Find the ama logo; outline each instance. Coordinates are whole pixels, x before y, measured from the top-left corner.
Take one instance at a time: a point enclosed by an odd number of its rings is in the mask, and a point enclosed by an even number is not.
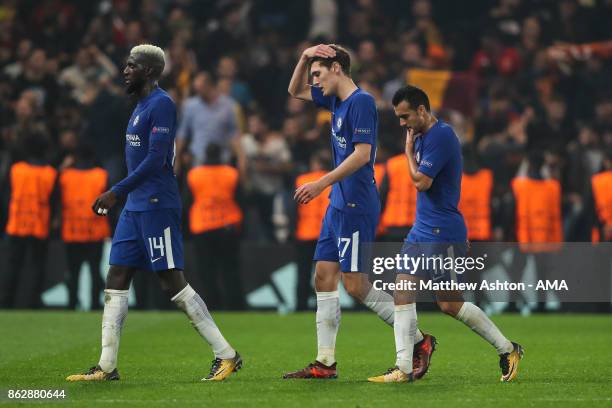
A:
[[[342,119],[340,116],[337,120],[337,127],[339,131],[342,125]]]

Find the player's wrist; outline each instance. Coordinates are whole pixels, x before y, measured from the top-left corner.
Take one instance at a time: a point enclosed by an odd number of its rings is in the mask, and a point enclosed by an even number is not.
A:
[[[316,181],[317,185],[322,189],[324,189],[330,185],[332,184],[328,179],[328,174],[326,174]]]

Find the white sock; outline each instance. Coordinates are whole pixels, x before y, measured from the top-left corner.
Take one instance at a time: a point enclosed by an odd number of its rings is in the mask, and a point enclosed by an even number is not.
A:
[[[377,290],[372,287],[369,291],[364,300],[364,304],[373,311],[386,323],[391,326],[394,326],[395,312],[395,307],[393,297],[383,290]],[[415,344],[423,340],[423,334],[420,329],[417,328],[415,339]]]
[[[98,365],[106,372],[112,372],[117,366],[117,358],[122,327],[128,311],[128,290],[121,290],[105,289],[104,309],[102,321],[102,349],[100,359]]]
[[[209,343],[216,358],[227,359],[235,357],[236,353],[220,332],[208,310],[206,304],[202,299],[189,284],[171,299],[181,309],[186,313],[194,327],[203,338]]]
[[[396,348],[396,364],[401,371],[407,374],[412,373],[413,367],[413,346],[415,342],[415,337],[417,329],[417,321],[416,306],[413,302],[412,304],[400,305],[395,305],[395,318],[394,329]]]
[[[513,351],[513,345],[501,332],[497,327],[481,309],[472,303],[464,302],[456,317],[456,319],[461,321],[492,345],[494,346],[498,354],[507,353]]]
[[[335,363],[335,343],[340,321],[340,314],[339,291],[331,292],[317,292],[317,300],[316,323],[317,329],[318,351],[316,360],[325,365],[330,366]]]

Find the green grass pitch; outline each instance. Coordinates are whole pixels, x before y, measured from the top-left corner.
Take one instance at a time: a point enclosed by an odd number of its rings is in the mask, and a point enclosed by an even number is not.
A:
[[[244,357],[244,369],[222,383],[202,383],[198,380],[207,373],[213,355],[181,313],[129,312],[124,328],[119,355],[120,381],[100,383],[67,383],[63,379],[96,363],[99,355],[101,313],[31,312],[0,312],[0,407],[22,404],[30,406],[77,406],[158,407],[163,406],[242,407],[449,407],[585,406],[612,406],[612,317],[604,315],[538,315],[526,318],[514,315],[495,317],[495,321],[510,338],[521,343],[526,351],[516,383],[499,384],[498,358],[492,348],[460,323],[438,313],[419,314],[419,326],[438,337],[439,343],[430,371],[424,379],[412,384],[372,384],[365,381],[368,376],[381,373],[394,363],[393,331],[370,313],[344,313],[337,342],[338,380],[281,380],[282,372],[299,368],[313,360],[316,349],[314,313],[281,316],[270,313],[218,313],[214,315],[224,334]],[[6,398],[8,389],[65,389],[66,400],[20,402]]]

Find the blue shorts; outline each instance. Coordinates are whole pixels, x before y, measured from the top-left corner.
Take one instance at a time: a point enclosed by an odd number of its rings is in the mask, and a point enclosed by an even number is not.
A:
[[[406,270],[400,269],[396,272],[414,275],[426,280],[431,280],[435,282],[446,282],[450,281],[461,282],[463,274],[457,272],[463,270],[461,265],[464,265],[468,250],[467,242],[442,242],[422,241],[410,235],[405,241],[401,251],[402,258],[405,255],[411,258],[421,259],[417,267],[414,267],[415,263],[409,263],[410,267]]]
[[[156,210],[139,212],[123,210],[121,214],[113,237],[109,263],[112,265],[127,266],[155,272],[172,269],[184,269],[183,246],[181,228],[181,209],[160,209]]]
[[[341,272],[363,272],[361,269],[361,260],[359,248],[360,244],[371,242],[375,241],[375,235],[379,219],[379,214],[348,214],[335,208],[330,205],[327,209],[322,225],[320,236],[316,246],[314,258],[315,261],[324,261],[339,262]]]

